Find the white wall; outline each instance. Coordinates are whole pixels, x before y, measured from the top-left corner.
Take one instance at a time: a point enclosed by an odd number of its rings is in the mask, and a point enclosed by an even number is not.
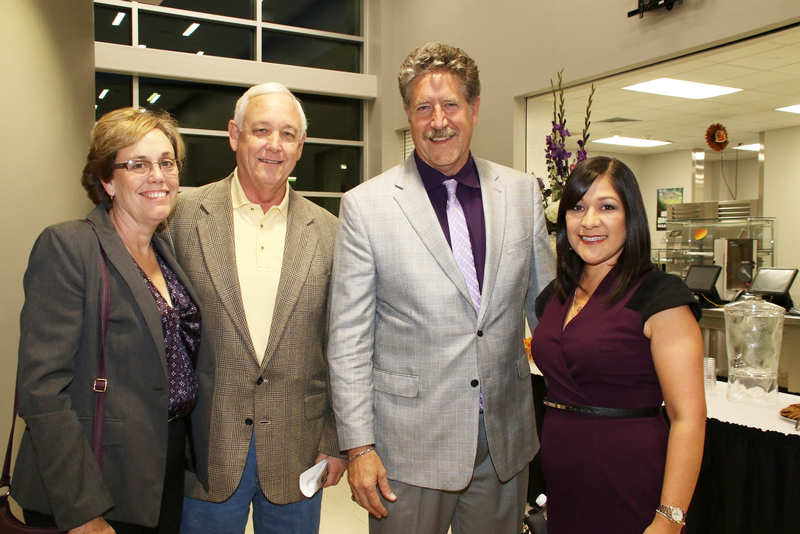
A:
[[[800,128],[796,127],[765,132],[764,169],[765,178],[764,189],[764,215],[777,217],[777,234],[775,267],[800,268],[800,251],[797,234],[800,223],[800,163]],[[796,280],[791,291],[795,304],[800,305],[800,280]]]
[[[80,184],[81,169],[85,160],[88,135],[94,119],[93,7],[87,0],[1,0],[0,5],[0,122],[0,160],[3,164],[0,184],[3,267],[0,271],[0,428],[0,437],[5,438],[10,422],[19,334],[19,315],[23,301],[22,278],[33,241],[44,227],[57,221],[84,216],[92,206]]]
[[[758,158],[750,156],[746,159],[739,159],[737,173],[736,151],[727,150],[722,157],[717,153],[706,150],[705,169],[705,200],[730,200],[734,198],[731,193],[735,194],[735,200],[757,199],[759,194],[758,187],[759,163]]]

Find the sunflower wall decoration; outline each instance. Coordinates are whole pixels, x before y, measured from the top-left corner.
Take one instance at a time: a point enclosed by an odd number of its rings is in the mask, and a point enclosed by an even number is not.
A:
[[[724,126],[720,124],[713,124],[707,128],[705,136],[707,143],[711,149],[718,152],[722,152],[728,145],[728,135]]]

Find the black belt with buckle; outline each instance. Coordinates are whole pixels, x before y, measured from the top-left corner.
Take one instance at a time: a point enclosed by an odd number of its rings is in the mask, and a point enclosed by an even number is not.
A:
[[[561,403],[545,398],[544,405],[561,410],[588,415],[593,415],[618,418],[641,418],[654,417],[662,414],[662,407],[634,409],[608,408],[568,404]]]

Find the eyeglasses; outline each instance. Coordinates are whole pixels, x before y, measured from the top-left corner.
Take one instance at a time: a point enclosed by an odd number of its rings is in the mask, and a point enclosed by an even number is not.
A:
[[[125,168],[131,173],[144,176],[149,174],[155,165],[158,165],[163,175],[174,175],[179,173],[183,166],[182,162],[171,159],[165,159],[159,162],[152,162],[145,160],[131,160],[121,163],[112,164],[111,168]]]

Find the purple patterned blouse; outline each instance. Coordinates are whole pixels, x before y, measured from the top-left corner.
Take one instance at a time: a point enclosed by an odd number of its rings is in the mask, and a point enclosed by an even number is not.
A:
[[[201,317],[198,309],[175,274],[154,247],[154,251],[167,285],[173,305],[171,307],[149,278],[137,264],[144,280],[149,288],[161,313],[169,379],[169,420],[189,415],[197,402],[198,384],[195,373],[197,353],[200,341],[200,331]]]

